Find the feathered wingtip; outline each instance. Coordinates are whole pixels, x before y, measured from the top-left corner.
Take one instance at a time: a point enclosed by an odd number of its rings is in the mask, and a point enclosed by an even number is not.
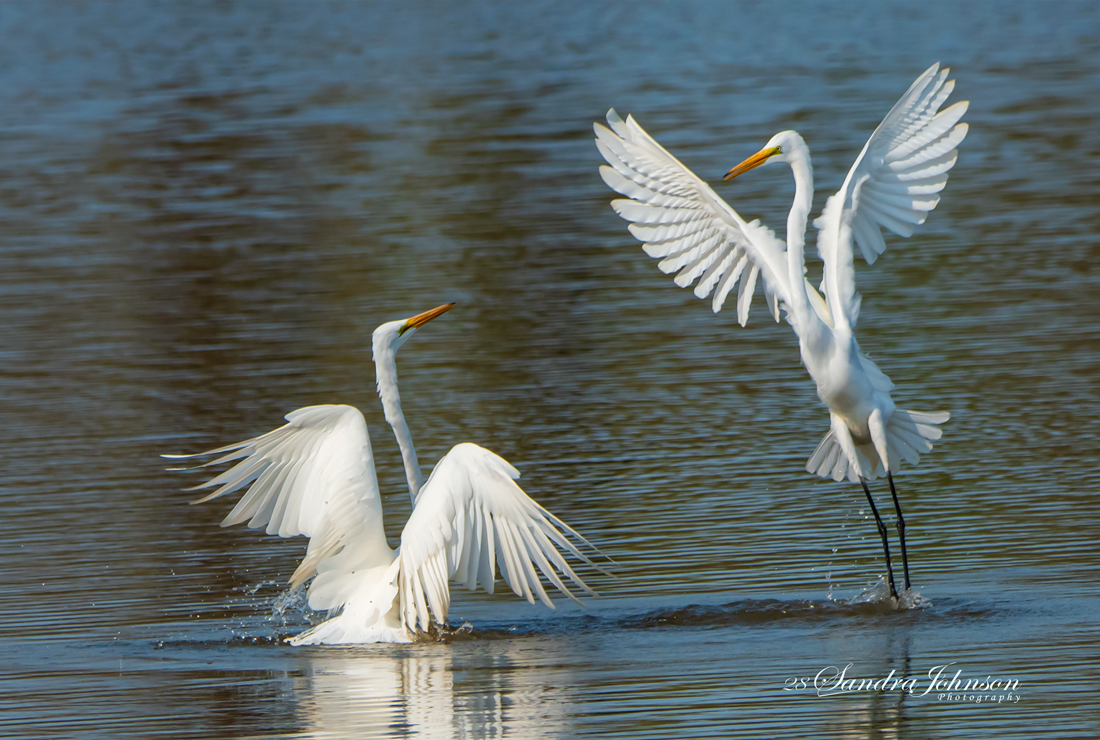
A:
[[[607,122],[612,131],[624,139],[629,137],[625,121],[622,119],[614,108],[610,108],[606,115]]]
[[[198,453],[178,455],[174,454],[161,454],[162,458],[174,460],[189,460],[222,453],[228,453],[212,460],[192,466],[176,466],[165,468],[170,471],[194,471],[247,457],[254,451],[252,444],[255,440],[242,442]],[[203,503],[240,487],[240,480],[235,480],[240,472],[238,465],[210,480],[195,486],[187,487],[180,490],[187,492],[191,492],[221,485],[220,489],[208,495],[189,501],[190,505]]]
[[[293,422],[262,435],[239,442],[202,452],[189,454],[161,454],[162,458],[173,460],[192,460],[213,455],[222,455],[194,466],[168,467],[169,471],[183,471],[198,470],[247,458],[254,453],[259,445],[277,441],[285,437],[293,425]],[[222,486],[218,490],[206,496],[190,501],[191,505],[202,503],[238,489],[257,478],[267,464],[262,461],[248,462],[240,462],[221,474],[202,484],[182,489],[189,492],[217,486]],[[295,414],[311,409],[300,409],[287,416],[288,420]]]
[[[194,470],[214,466],[220,463],[234,460],[247,455],[249,451],[245,448],[256,440],[245,441],[198,453],[182,454],[161,454],[160,458],[171,460],[191,460],[217,454],[228,452],[229,454],[219,458],[192,466],[171,467],[166,469],[171,471]]]

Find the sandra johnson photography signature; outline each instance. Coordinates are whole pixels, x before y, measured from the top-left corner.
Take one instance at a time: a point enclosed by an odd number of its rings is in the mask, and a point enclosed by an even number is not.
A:
[[[813,690],[821,697],[836,696],[868,691],[881,692],[898,691],[913,696],[922,697],[931,696],[941,701],[967,701],[975,703],[1015,703],[1020,700],[1018,679],[1006,679],[989,676],[982,678],[964,678],[962,669],[956,669],[953,674],[949,670],[956,663],[951,663],[935,666],[928,671],[926,679],[919,677],[898,677],[893,669],[887,675],[878,677],[862,677],[848,676],[854,664],[849,663],[842,669],[835,666],[827,666],[812,677],[791,677],[785,680],[783,691]]]

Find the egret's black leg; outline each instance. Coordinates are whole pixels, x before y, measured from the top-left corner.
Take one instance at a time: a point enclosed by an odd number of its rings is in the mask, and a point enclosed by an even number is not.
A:
[[[896,512],[897,518],[897,529],[899,536],[903,562],[905,582],[905,588],[907,591],[911,588],[907,557],[905,538],[905,524],[895,486],[890,472],[888,470],[887,475]]]
[[[877,527],[881,537],[885,556],[891,595],[896,599],[898,598],[890,558],[888,540],[886,527],[883,522],[878,512],[868,487],[864,479],[861,476],[860,481],[869,503],[876,521]]]

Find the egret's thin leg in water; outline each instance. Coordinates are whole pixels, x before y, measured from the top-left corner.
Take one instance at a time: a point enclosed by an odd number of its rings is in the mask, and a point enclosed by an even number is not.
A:
[[[876,521],[877,527],[881,537],[885,556],[891,595],[896,599],[898,598],[890,558],[886,526],[884,524],[878,512],[868,487],[864,479],[861,476],[860,481],[869,503]]]
[[[908,591],[911,587],[907,558],[905,538],[905,524],[895,486],[890,472],[888,471],[887,476],[897,516],[897,521],[896,525],[899,536],[903,563],[905,583],[905,589]]]

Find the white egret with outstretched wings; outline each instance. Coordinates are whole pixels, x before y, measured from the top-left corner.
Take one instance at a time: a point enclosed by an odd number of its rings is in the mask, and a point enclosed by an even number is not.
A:
[[[787,221],[786,244],[757,221],[747,222],[706,184],[646,133],[631,116],[623,121],[612,108],[607,116],[610,129],[596,123],[597,147],[610,166],[599,167],[606,184],[627,198],[611,202],[650,257],[661,258],[658,267],[683,288],[695,283],[695,296],[709,298],[716,314],[736,286],[736,318],[744,327],[758,279],[762,278],[767,307],[777,322],[782,308],[798,337],[802,360],[817,386],[818,396],[830,411],[831,427],[807,463],[807,470],[821,476],[861,483],[874,514],[884,548],[891,594],[897,599],[886,531],[865,479],[887,476],[896,510],[907,591],[910,587],[902,512],[892,477],[902,460],[915,465],[941,436],[940,425],[949,420],[948,412],[926,413],[896,409],[890,394],[895,385],[860,349],[854,335],[861,300],[855,290],[854,247],[870,265],[886,249],[881,228],[908,238],[935,207],[957,157],[956,149],[967,133],[967,125],[959,122],[968,107],[965,101],[940,110],[955,86],[938,63],[922,73],[872,134],[838,192],[827,200],[822,216],[813,222],[818,229],[818,251],[825,265],[820,294],[805,278],[805,231],[813,197],[813,175],[808,147],[795,130],[775,135],[764,148],[727,173],[726,180],[770,162],[786,162],[793,171],[797,191]]]
[[[389,322],[373,331],[373,349],[379,396],[402,453],[413,510],[403,530],[397,551],[389,548],[383,528],[381,501],[366,423],[360,410],[343,404],[305,407],[286,415],[287,424],[260,437],[195,455],[165,455],[175,460],[220,454],[200,468],[235,461],[233,467],[191,490],[218,487],[195,504],[250,487],[221,525],[242,524],[284,537],[302,535],[310,538],[304,559],[291,578],[293,586],[309,580],[308,601],[310,608],[339,614],[288,640],[294,645],[409,641],[430,627],[430,618],[445,624],[450,602],[449,580],[493,594],[497,567],[511,589],[532,604],[536,597],[554,609],[539,574],[569,598],[577,601],[563,577],[585,592],[593,593],[563,557],[564,552],[598,569],[561,530],[590,547],[585,539],[525,494],[515,482],[520,473],[501,457],[472,443],[458,444],[440,460],[424,483],[400,404],[395,359],[397,350],[425,323],[450,309],[455,304],[446,304],[408,319]]]

